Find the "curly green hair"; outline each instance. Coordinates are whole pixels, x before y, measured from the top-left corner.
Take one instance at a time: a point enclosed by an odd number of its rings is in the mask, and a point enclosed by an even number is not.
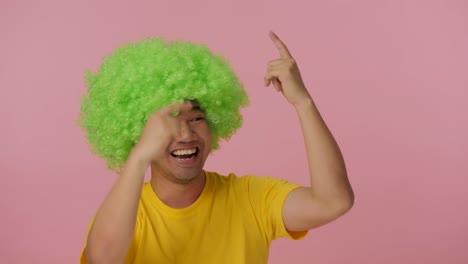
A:
[[[228,140],[242,124],[242,118],[239,108],[248,105],[249,101],[243,86],[225,58],[213,53],[204,45],[181,41],[166,43],[160,38],[149,38],[136,43],[132,43],[117,49],[111,54],[103,59],[103,63],[97,73],[87,71],[85,76],[88,93],[82,96],[81,112],[78,123],[86,132],[88,141],[94,152],[105,159],[109,169],[116,170],[126,161],[131,150],[138,140],[146,122],[152,113],[168,105],[189,100],[196,100],[205,113],[212,133],[212,150],[219,148],[219,138]]]

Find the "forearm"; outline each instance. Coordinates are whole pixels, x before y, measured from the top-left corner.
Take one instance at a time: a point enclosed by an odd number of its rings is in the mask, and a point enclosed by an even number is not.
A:
[[[96,215],[88,236],[86,251],[87,258],[90,263],[119,263],[123,262],[133,238],[139,201],[143,184],[146,165],[136,160],[129,159],[123,169],[122,173],[117,180],[98,211]]]
[[[307,153],[311,187],[310,189],[313,197],[327,203],[337,203],[347,207],[352,205],[354,201],[354,195],[348,179],[344,160],[340,149],[331,132],[326,125],[311,97],[301,100],[300,104],[295,105],[300,121]]]

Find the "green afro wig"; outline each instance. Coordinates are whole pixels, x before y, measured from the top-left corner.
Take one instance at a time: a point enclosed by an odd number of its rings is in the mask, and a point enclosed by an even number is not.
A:
[[[108,168],[116,171],[126,161],[131,150],[138,140],[147,120],[152,113],[168,105],[194,99],[204,111],[211,130],[213,141],[211,148],[215,149],[219,148],[219,138],[227,140],[242,126],[242,118],[239,108],[248,105],[249,101],[243,86],[233,71],[226,59],[213,53],[204,45],[181,41],[176,41],[168,43],[159,38],[150,38],[136,43],[132,43],[117,49],[111,54],[103,59],[103,63],[96,73],[86,72],[85,76],[88,93],[83,95],[80,116],[78,123],[86,131],[88,141],[93,151],[106,160]]]

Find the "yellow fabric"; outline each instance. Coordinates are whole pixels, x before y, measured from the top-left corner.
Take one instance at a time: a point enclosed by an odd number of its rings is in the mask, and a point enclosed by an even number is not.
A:
[[[286,181],[267,177],[248,176],[238,177],[233,174],[224,176],[211,172],[206,172],[207,180],[203,191],[195,203],[186,208],[180,209],[170,208],[161,201],[154,192],[149,182],[144,184],[140,201],[134,239],[127,256],[125,263],[193,263],[216,264],[223,263],[228,264],[267,263],[270,243],[274,239],[281,237],[287,237],[291,239],[302,239],[308,231],[300,232],[288,232],[285,228],[282,218],[282,207],[288,193],[299,186]],[[81,259],[82,264],[87,263],[83,253]]]

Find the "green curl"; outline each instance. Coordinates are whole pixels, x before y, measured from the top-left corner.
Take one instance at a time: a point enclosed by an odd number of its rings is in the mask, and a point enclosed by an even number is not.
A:
[[[161,38],[150,38],[136,43],[132,43],[117,49],[111,54],[104,58],[103,62],[97,73],[87,72],[85,76],[88,93],[83,95],[80,116],[78,123],[86,132],[88,141],[93,151],[106,160],[109,169],[116,170],[126,161],[132,148],[138,140],[146,122],[152,113],[170,104],[182,102],[186,100],[196,100],[204,111],[212,133],[212,150],[219,149],[219,139],[227,140],[242,126],[242,118],[239,108],[248,105],[249,101],[243,86],[230,66],[226,59],[213,53],[204,45],[181,41],[166,43]]]

